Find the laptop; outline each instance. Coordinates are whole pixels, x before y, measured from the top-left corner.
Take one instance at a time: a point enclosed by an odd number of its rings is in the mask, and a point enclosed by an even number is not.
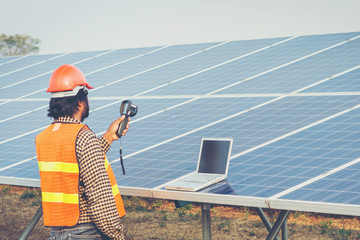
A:
[[[202,138],[199,156],[197,166],[197,170],[191,173],[169,182],[164,185],[164,188],[169,190],[192,191],[197,191],[208,186],[221,181],[227,177],[229,164],[231,153],[233,139],[229,138]]]

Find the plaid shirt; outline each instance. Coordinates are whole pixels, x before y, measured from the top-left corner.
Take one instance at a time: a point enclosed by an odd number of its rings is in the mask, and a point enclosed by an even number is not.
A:
[[[79,189],[80,203],[80,215],[78,223],[94,223],[99,230],[111,239],[125,239],[123,232],[123,227],[115,203],[109,178],[105,168],[104,159],[104,154],[109,150],[110,145],[104,137],[97,138],[97,136],[90,130],[82,128],[79,133],[76,142],[76,153],[79,165],[80,179]],[[76,123],[80,124],[81,122],[71,117],[61,117],[54,122],[69,123]]]

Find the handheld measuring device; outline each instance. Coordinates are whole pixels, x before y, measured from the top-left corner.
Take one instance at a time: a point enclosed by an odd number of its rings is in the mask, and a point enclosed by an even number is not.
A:
[[[116,133],[119,138],[121,138],[123,132],[127,125],[129,117],[132,117],[136,115],[138,110],[138,107],[129,100],[125,100],[121,103],[120,110],[120,114],[121,116],[125,115],[125,119],[120,123],[118,129]],[[120,140],[120,161],[122,168],[123,173],[125,176],[125,171],[124,167],[122,154],[121,139]]]
[[[136,115],[138,110],[138,107],[129,100],[124,100],[121,105],[120,108],[120,114],[121,116],[125,115],[125,118],[119,125],[117,132],[116,132],[118,137],[121,138],[123,132],[128,122],[128,118]]]

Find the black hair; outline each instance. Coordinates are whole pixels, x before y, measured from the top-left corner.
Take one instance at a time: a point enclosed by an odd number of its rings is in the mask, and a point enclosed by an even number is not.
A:
[[[76,96],[57,98],[51,98],[51,99],[49,103],[49,107],[47,116],[52,118],[57,119],[60,117],[68,116],[72,117],[79,109],[80,105],[79,106],[79,102],[87,102],[87,92],[82,89],[80,89]]]

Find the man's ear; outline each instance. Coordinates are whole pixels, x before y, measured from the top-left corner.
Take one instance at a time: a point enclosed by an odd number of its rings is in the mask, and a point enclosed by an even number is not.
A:
[[[78,101],[79,111],[83,109],[84,108],[84,104],[86,104],[82,101]]]

